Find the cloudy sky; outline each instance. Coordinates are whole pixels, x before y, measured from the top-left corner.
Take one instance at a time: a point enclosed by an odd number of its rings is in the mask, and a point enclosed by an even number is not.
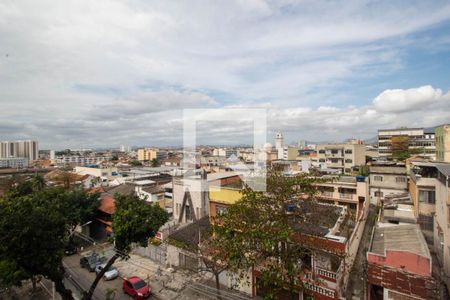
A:
[[[446,1],[289,1],[235,0],[213,1],[150,1],[88,1],[2,0],[0,6],[0,139],[38,139],[42,148],[93,147],[128,145],[180,145],[182,141],[182,110],[189,108],[216,108],[233,117],[233,108],[266,108],[270,141],[275,130],[282,130],[288,142],[304,139],[315,141],[340,141],[349,137],[374,138],[377,129],[404,126],[432,126],[450,121],[450,3]],[[210,128],[202,125],[201,142],[214,144],[229,143],[252,143],[248,127],[232,122],[212,122]]]

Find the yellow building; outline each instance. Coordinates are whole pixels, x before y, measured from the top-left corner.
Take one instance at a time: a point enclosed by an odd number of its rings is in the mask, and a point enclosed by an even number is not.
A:
[[[210,217],[214,217],[221,214],[226,211],[229,206],[239,201],[242,197],[242,183],[238,181],[233,183],[220,186],[218,185],[209,185],[209,213]]]
[[[154,159],[161,160],[166,158],[167,156],[167,152],[163,151],[158,150],[160,149],[148,148],[141,148],[143,149],[138,149],[137,154],[138,152],[138,160],[141,161],[150,161]]]

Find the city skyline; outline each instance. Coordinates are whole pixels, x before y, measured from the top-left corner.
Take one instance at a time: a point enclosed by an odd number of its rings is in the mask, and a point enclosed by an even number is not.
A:
[[[405,127],[428,127],[446,123],[450,118],[450,30],[450,5],[444,1],[429,3],[397,1],[393,2],[347,1],[332,4],[320,2],[262,1],[204,3],[200,1],[185,3],[100,1],[95,3],[79,1],[75,3],[7,2],[0,4],[0,23],[5,24],[0,31],[0,108],[4,113],[0,122],[0,140],[30,139],[39,140],[43,149],[117,147],[121,144],[166,146],[182,144],[182,108],[267,108],[269,134],[281,129],[286,141],[305,140],[338,142],[351,137],[366,139],[376,137],[376,129]],[[251,143],[246,125],[242,127],[231,122],[207,127],[199,134],[210,138],[209,143]]]

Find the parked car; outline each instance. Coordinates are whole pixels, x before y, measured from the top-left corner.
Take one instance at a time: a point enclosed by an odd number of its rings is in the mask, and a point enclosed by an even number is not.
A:
[[[151,293],[151,288],[145,281],[140,278],[136,276],[131,276],[133,277],[126,278],[124,279],[123,284],[123,289],[124,293],[129,295],[139,300],[145,299],[149,297]]]
[[[104,280],[112,280],[118,277],[119,273],[117,269],[111,266],[104,274],[103,277]],[[106,265],[105,262],[104,264],[98,265],[96,266],[95,271],[98,275]]]
[[[92,254],[93,255],[82,257],[80,260],[80,266],[83,268],[87,268],[90,272],[94,272],[97,265],[99,265],[105,262],[107,258],[103,257],[98,257],[100,256],[96,253]]]
[[[76,254],[78,249],[77,248],[74,244],[70,244],[66,245],[66,246],[64,250],[64,254],[67,256],[73,255]]]

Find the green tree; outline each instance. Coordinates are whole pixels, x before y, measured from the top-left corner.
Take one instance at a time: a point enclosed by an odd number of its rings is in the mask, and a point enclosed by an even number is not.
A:
[[[131,160],[130,162],[129,160],[129,165],[132,166],[136,167],[137,166],[142,166],[142,163],[140,161],[136,160]]]
[[[151,165],[151,167],[158,167],[159,165],[159,161],[155,158],[153,158],[150,163]]]
[[[88,292],[85,293],[83,299],[91,299],[97,285],[104,274],[114,263],[118,258],[127,259],[133,242],[145,247],[148,245],[148,239],[155,236],[160,227],[168,221],[168,215],[166,211],[161,208],[157,204],[153,205],[149,205],[144,201],[133,195],[121,195],[117,194],[114,196],[115,200],[116,210],[112,218],[113,236],[116,253],[110,258],[105,267],[96,277]]]
[[[15,276],[8,278],[2,274],[2,280],[6,280],[8,284],[19,285],[21,280],[28,278],[33,280],[35,276],[42,275],[53,281],[57,292],[65,299],[73,299],[71,291],[66,289],[63,282],[64,270],[62,263],[63,249],[65,244],[66,228],[66,219],[55,202],[49,201],[41,192],[0,200],[0,257],[1,265]]]
[[[285,177],[277,168],[268,171],[266,192],[256,192],[246,186],[243,191],[242,199],[229,207],[226,213],[213,219],[213,226],[215,243],[224,253],[221,259],[225,258],[229,269],[237,275],[236,281],[248,280],[247,275],[249,271],[257,267],[260,272],[258,283],[268,289],[267,297],[273,297],[282,289],[288,289],[292,294],[298,287],[297,279],[301,268],[300,260],[308,260],[310,252],[299,243],[292,242],[291,237],[296,232],[291,221],[294,215],[287,213],[288,208],[296,207],[295,220],[295,225],[311,222],[301,208],[307,200],[312,202],[318,192],[316,184],[324,180],[311,177],[307,174],[302,174],[291,177]]]
[[[213,274],[215,278],[215,282],[217,291],[218,299],[221,299],[219,278],[220,274],[229,268],[228,263],[229,258],[227,251],[221,251],[220,239],[215,239],[209,232],[207,235],[202,237],[202,240],[199,246],[199,253],[203,263],[204,270]]]
[[[44,177],[42,175],[36,174],[32,179],[32,186],[34,191],[40,191],[44,189],[46,184],[45,181]]]
[[[19,285],[23,279],[31,279],[34,285],[36,276],[45,276],[55,282],[56,289],[64,299],[72,299],[71,292],[65,288],[62,282],[64,271],[62,264],[62,253],[68,239],[72,238],[71,234],[77,225],[90,220],[99,204],[99,198],[97,194],[86,193],[80,186],[69,189],[62,187],[46,187],[42,179],[37,177],[16,186],[0,202],[0,280],[8,285]]]

